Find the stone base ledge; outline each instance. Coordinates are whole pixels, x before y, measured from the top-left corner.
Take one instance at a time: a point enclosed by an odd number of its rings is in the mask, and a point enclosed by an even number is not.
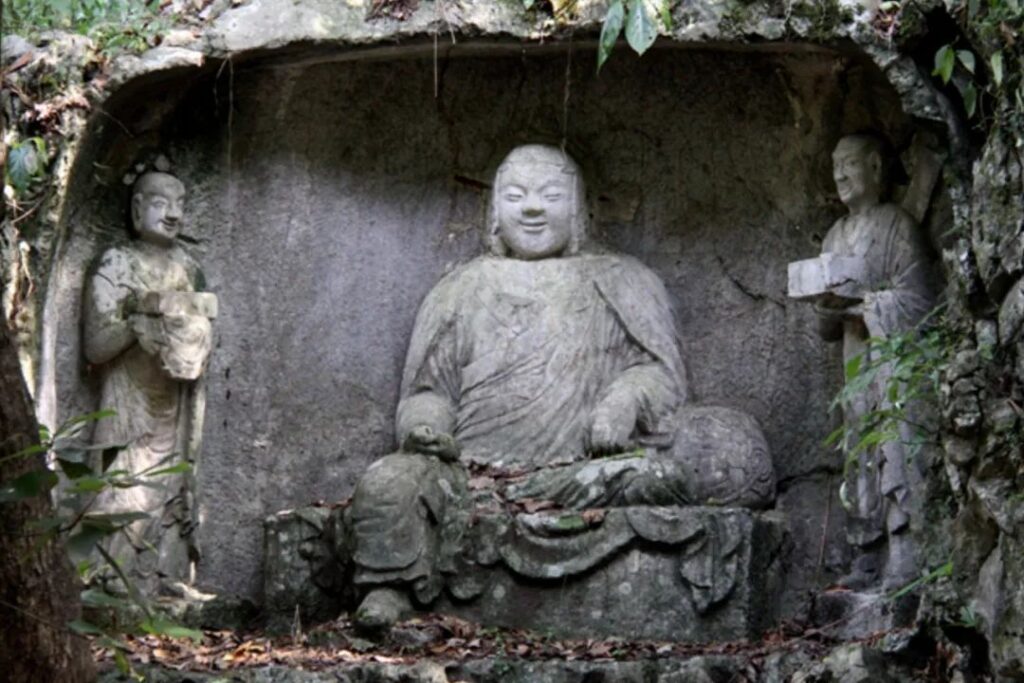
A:
[[[755,638],[776,622],[782,575],[781,557],[786,536],[784,519],[776,513],[713,507],[637,507],[592,511],[551,511],[513,516],[495,512],[480,514],[470,527],[458,571],[446,577],[443,596],[427,608],[431,611],[450,614],[486,625],[526,629],[567,638],[613,637],[682,642],[734,641]],[[330,619],[344,607],[354,608],[354,592],[349,580],[351,564],[343,509],[312,508],[281,512],[266,519],[264,605],[271,631],[287,631],[297,620],[306,626]]]
[[[601,536],[593,545],[615,546],[615,551],[591,555],[590,567],[577,556],[577,572],[569,573],[556,541],[572,544],[572,536],[518,538],[525,527],[538,528],[537,515],[519,515],[500,552],[501,559],[484,568],[474,580],[483,587],[472,600],[457,600],[458,591],[448,591],[431,609],[487,625],[526,629],[568,638],[620,638],[683,642],[734,641],[755,638],[776,622],[781,582],[781,556],[786,530],[780,515],[737,509],[690,507],[685,508],[624,508],[608,510],[600,527],[576,537]],[[546,527],[566,528],[581,515],[573,512],[546,513]],[[487,533],[494,527],[481,524]]]

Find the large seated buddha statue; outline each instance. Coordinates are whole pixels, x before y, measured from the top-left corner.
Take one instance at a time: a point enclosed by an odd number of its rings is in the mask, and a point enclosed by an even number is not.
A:
[[[559,148],[530,144],[514,149],[500,165],[494,182],[488,230],[489,251],[441,279],[419,308],[403,375],[396,430],[401,448],[373,463],[358,483],[347,518],[355,583],[363,596],[355,622],[367,630],[385,630],[416,604],[429,606],[447,590],[447,599],[472,600],[485,590],[477,569],[498,563],[529,579],[561,579],[590,570],[635,539],[656,543],[712,543],[715,557],[682,569],[704,608],[724,597],[720,575],[728,574],[729,530],[708,531],[708,523],[672,511],[689,506],[767,507],[774,501],[775,478],[765,440],[754,418],[733,409],[691,405],[671,304],[660,278],[634,258],[610,252],[588,242],[584,182],[578,165]],[[597,510],[576,529],[561,516],[528,513],[535,506],[560,512]]]

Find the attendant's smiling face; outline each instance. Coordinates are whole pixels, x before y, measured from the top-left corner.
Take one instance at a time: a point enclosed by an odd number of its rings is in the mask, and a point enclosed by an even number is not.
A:
[[[571,243],[574,222],[579,206],[574,169],[553,149],[549,154],[531,154],[509,159],[498,174],[494,199],[498,223],[498,235],[512,256],[527,260],[540,259],[564,254]]]
[[[840,200],[853,212],[868,206],[873,206],[879,202],[881,191],[881,159],[878,153],[868,147],[856,137],[847,137],[839,142],[833,154],[833,175]]]
[[[181,227],[184,209],[185,191],[183,183],[168,174],[152,172],[142,177],[136,185],[132,200],[132,214],[133,224],[140,238],[144,241],[165,246],[172,245]]]

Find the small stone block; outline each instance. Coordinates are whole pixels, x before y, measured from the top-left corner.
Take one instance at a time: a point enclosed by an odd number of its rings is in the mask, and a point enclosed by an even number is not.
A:
[[[862,299],[862,287],[859,283],[865,280],[865,264],[861,259],[825,253],[815,258],[792,262],[788,266],[788,294],[791,298],[802,299],[811,299],[830,294],[844,299],[857,300]]]
[[[312,565],[316,557],[328,551],[324,531],[332,512],[327,508],[307,507],[294,510],[286,510],[267,517],[264,521],[264,609],[267,615],[268,629],[274,632],[287,632],[292,626],[297,614],[302,627],[334,618],[340,608],[337,599],[327,594],[316,584]]]

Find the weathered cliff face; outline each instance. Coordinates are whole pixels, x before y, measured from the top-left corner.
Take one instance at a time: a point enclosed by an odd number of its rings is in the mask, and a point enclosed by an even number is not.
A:
[[[1020,149],[1015,147],[1012,131],[993,130],[973,167],[971,195],[962,222],[965,235],[946,256],[957,288],[951,292],[949,307],[964,338],[946,373],[943,398],[946,431],[943,435],[946,469],[952,500],[937,501],[951,518],[948,550],[954,560],[954,584],[968,621],[975,621],[988,642],[994,673],[1012,680],[1024,676],[1024,596],[1021,589],[1024,572],[1020,535],[1024,518],[1024,456],[1022,452],[1022,410],[1024,293],[1021,276],[1024,265],[1024,195]]]
[[[668,283],[698,398],[749,410],[763,423],[780,477],[779,508],[789,515],[793,540],[784,613],[800,618],[810,595],[842,574],[849,559],[836,492],[841,458],[820,443],[835,425],[827,407],[842,378],[839,355],[814,337],[812,312],[785,299],[785,263],[817,253],[821,236],[839,214],[828,165],[831,147],[842,134],[874,127],[905,150],[918,135],[947,155],[946,171],[925,222],[945,269],[950,320],[959,340],[944,374],[942,456],[931,468],[929,525],[922,530],[934,566],[954,557],[952,580],[938,583],[921,619],[983,633],[993,674],[1024,678],[1024,575],[1021,416],[1024,370],[1024,176],[1013,136],[993,131],[973,153],[957,108],[927,76],[937,40],[926,21],[905,42],[888,43],[878,20],[855,3],[686,2],[673,7],[673,28],[640,60],[620,46],[599,77],[591,75],[603,3],[584,3],[564,22],[512,2],[424,3],[406,19],[370,18],[361,2],[251,0],[225,9],[196,36],[115,61],[109,77],[84,89],[94,112],[69,111],[67,145],[53,176],[53,196],[24,238],[38,257],[18,278],[5,279],[9,295],[28,296],[22,328],[42,421],[50,423],[96,407],[96,379],[80,359],[78,332],[81,287],[88,260],[125,230],[123,175],[157,152],[167,154],[190,190],[187,234],[223,304],[211,369],[199,494],[202,508],[200,584],[215,590],[254,594],[259,590],[261,519],[282,508],[346,497],[365,465],[392,447],[392,419],[402,358],[418,302],[445,269],[478,253],[487,178],[506,149],[527,139],[566,140],[590,174],[598,238],[646,262]],[[924,3],[930,17],[945,16],[943,7]]]

